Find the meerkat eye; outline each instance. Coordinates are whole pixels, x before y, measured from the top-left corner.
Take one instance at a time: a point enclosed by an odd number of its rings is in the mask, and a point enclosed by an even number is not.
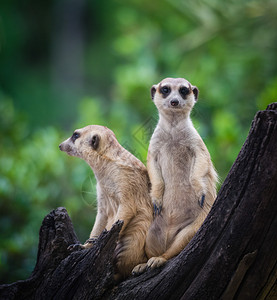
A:
[[[179,90],[180,95],[183,96],[187,96],[185,95],[189,94],[190,91],[189,88],[185,87],[181,87]]]
[[[160,92],[164,95],[168,95],[171,91],[171,90],[168,86],[164,86],[160,88]]]
[[[71,138],[73,142],[76,142],[74,141],[80,137],[80,134],[76,132],[74,132]]]

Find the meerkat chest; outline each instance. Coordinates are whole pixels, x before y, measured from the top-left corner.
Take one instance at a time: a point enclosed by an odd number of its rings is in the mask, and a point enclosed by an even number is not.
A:
[[[189,179],[196,155],[193,139],[189,133],[185,132],[174,132],[172,133],[162,133],[160,137],[156,139],[157,143],[153,147],[155,151],[155,158],[159,165],[161,169],[163,176],[168,184],[172,184],[176,185],[176,178],[181,180],[182,184],[189,183]]]
[[[117,181],[112,178],[106,177],[99,181],[98,182],[98,187],[97,189],[99,201],[101,201],[103,206],[108,210],[110,215],[113,211],[116,211],[119,204],[118,190],[118,186]]]
[[[117,187],[114,181],[114,180],[107,178],[104,179],[106,180],[101,181],[101,186],[102,194],[103,192],[106,196],[110,197],[114,197],[116,194]]]
[[[156,148],[156,152],[159,159],[160,163],[165,163],[168,161],[170,164],[177,165],[190,162],[188,161],[195,156],[195,152],[193,142],[191,136],[185,133],[180,134],[173,134],[167,133],[169,134],[164,134],[157,144],[154,148]]]

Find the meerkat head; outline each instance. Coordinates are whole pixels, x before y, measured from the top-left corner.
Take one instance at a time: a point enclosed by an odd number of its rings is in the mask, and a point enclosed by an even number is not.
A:
[[[59,145],[60,150],[65,152],[69,155],[79,157],[83,159],[91,164],[93,160],[107,152],[107,149],[117,142],[116,138],[113,132],[109,129],[107,127],[95,125],[90,125],[80,129],[76,129],[70,137]]]
[[[198,94],[199,92],[197,87],[190,84],[186,79],[180,78],[166,78],[156,85],[153,85],[151,89],[151,97],[159,111],[167,112],[188,112],[191,110],[198,98]]]

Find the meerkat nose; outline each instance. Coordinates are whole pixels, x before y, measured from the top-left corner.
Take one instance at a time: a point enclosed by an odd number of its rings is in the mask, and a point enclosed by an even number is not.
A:
[[[59,147],[60,150],[62,150],[62,144],[60,144]]]
[[[178,106],[179,102],[180,101],[176,99],[172,99],[170,102],[171,106]]]

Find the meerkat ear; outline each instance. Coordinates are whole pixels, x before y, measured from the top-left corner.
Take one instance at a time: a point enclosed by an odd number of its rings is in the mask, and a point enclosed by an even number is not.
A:
[[[156,92],[157,86],[155,85],[153,85],[151,89],[151,97],[153,101],[154,99],[154,97]]]
[[[195,101],[199,100],[198,99],[199,91],[197,87],[196,86],[192,86],[192,90],[195,97]]]
[[[100,136],[97,134],[93,135],[93,136],[91,140],[91,145],[94,150],[96,150],[98,148],[100,140]]]

